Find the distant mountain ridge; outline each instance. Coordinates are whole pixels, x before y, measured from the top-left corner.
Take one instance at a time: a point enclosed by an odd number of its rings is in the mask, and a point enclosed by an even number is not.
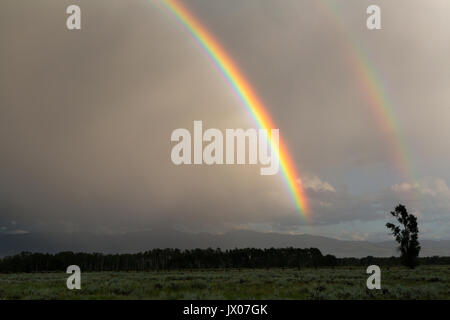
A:
[[[13,255],[22,251],[54,253],[64,251],[113,253],[133,253],[158,248],[177,248],[182,249],[205,248],[218,248],[225,249],[250,247],[261,248],[280,248],[287,247],[308,248],[312,247],[317,248],[324,254],[331,254],[337,257],[364,257],[369,255],[379,257],[398,256],[395,241],[388,241],[376,243],[365,241],[345,241],[321,236],[307,235],[292,235],[276,233],[266,233],[243,230],[232,231],[224,234],[215,234],[205,233],[191,234],[169,229],[160,229],[153,231],[134,232],[125,234],[101,235],[86,233],[44,233],[12,234],[0,234],[0,256]],[[420,256],[450,256],[450,240],[432,240],[420,239],[422,250]]]

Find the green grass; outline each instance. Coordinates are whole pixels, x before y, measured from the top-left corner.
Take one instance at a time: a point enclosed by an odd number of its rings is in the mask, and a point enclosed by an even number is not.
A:
[[[67,274],[63,273],[0,274],[0,299],[450,299],[450,266],[421,266],[413,270],[400,267],[382,268],[381,290],[366,290],[367,275],[364,267],[350,267],[307,269],[278,269],[206,270],[155,272],[110,272],[82,273],[81,290],[67,290],[66,285]]]

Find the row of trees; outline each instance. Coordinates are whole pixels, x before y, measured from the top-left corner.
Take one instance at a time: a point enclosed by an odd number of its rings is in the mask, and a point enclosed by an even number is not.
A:
[[[293,268],[316,267],[353,266],[367,266],[373,264],[381,266],[399,265],[401,262],[400,258],[393,257],[389,258],[376,258],[372,257],[360,258],[337,258],[332,255],[322,255],[320,251],[314,248],[306,249],[291,248],[273,249],[236,249],[223,251],[219,249],[198,249],[181,251],[177,249],[157,249],[135,254],[112,254],[63,252],[55,254],[29,253],[25,252],[14,256],[4,258],[0,260],[0,272],[29,272],[65,271],[68,266],[74,264],[79,266],[84,271],[141,271],[187,269],[230,268]],[[430,258],[420,258],[420,262],[424,264],[450,264],[450,257],[434,257]]]
[[[0,272],[25,272],[58,271],[64,270],[71,264],[78,265],[84,271],[139,271],[185,269],[230,268],[264,268],[287,267],[291,268],[306,267],[332,266],[337,265],[337,259],[330,255],[323,256],[319,250],[314,248],[306,249],[289,248],[279,249],[256,249],[248,248],[222,251],[221,249],[198,249],[182,251],[178,249],[157,249],[135,254],[117,254],[83,253],[63,252],[56,254],[26,253],[26,252],[0,260]]]

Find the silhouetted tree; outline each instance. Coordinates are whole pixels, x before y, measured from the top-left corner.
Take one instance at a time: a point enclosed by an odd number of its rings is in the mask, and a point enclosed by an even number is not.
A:
[[[392,223],[386,223],[386,228],[390,229],[395,239],[399,244],[399,250],[401,254],[401,263],[407,267],[414,268],[418,263],[418,256],[421,248],[418,241],[418,234],[419,232],[417,222],[417,218],[413,215],[408,213],[404,205],[399,204],[391,214],[392,216],[396,218],[400,225],[396,225]]]

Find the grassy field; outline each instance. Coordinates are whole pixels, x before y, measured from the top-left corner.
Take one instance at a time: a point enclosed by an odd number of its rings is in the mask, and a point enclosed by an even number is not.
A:
[[[310,269],[278,269],[208,270],[157,272],[116,272],[82,273],[81,290],[70,291],[66,287],[67,274],[61,273],[0,274],[0,299],[450,299],[450,266],[421,266],[414,270],[410,270],[400,267],[382,268],[381,283],[382,290],[366,290],[367,275],[364,267],[349,267]]]

